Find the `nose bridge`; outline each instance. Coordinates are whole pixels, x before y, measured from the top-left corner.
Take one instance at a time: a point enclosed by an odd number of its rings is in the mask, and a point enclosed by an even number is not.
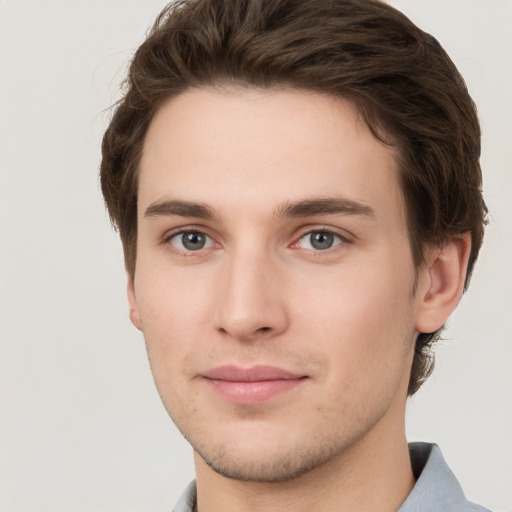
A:
[[[248,244],[233,249],[223,262],[224,268],[220,275],[220,282],[216,285],[220,288],[217,323],[219,329],[237,339],[244,340],[264,335],[275,335],[283,331],[288,323],[278,262],[271,252],[261,247],[255,247]]]

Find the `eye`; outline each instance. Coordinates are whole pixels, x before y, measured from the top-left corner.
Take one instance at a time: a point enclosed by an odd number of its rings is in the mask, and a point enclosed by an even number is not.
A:
[[[169,242],[177,249],[182,252],[187,252],[196,251],[207,248],[212,247],[214,243],[212,239],[204,233],[196,231],[184,231],[176,234],[169,238]]]
[[[340,244],[344,241],[341,236],[331,232],[319,230],[320,231],[312,231],[301,237],[297,243],[297,246],[301,248],[318,251],[322,251],[327,250],[335,246]]]

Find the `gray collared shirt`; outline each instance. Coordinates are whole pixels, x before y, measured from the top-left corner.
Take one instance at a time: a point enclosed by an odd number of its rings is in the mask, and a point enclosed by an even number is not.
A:
[[[454,475],[447,465],[437,444],[419,443],[410,443],[409,448],[412,467],[417,480],[413,489],[398,511],[399,512],[490,512],[489,510],[466,500],[461,487]],[[195,480],[187,486],[172,512],[193,512],[196,500],[196,489]]]

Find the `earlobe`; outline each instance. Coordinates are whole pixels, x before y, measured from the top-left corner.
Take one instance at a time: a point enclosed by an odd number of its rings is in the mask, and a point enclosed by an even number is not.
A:
[[[129,306],[130,310],[129,315],[131,321],[134,326],[142,332],[142,327],[139,310],[136,297],[133,279],[129,277],[127,284],[127,291]]]
[[[471,246],[471,238],[469,232],[456,236],[447,241],[440,246],[432,248],[426,267],[422,271],[422,277],[418,291],[417,298],[419,302],[416,317],[416,331],[426,333],[431,333],[442,327],[457,305],[462,295],[465,281],[467,267]]]

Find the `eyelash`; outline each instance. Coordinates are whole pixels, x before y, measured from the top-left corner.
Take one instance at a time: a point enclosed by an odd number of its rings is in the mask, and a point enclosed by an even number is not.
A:
[[[333,230],[328,228],[321,228],[319,229],[311,229],[301,234],[297,239],[297,241],[292,244],[292,247],[297,247],[302,240],[307,238],[314,234],[318,234],[327,235],[333,237],[334,241],[332,246],[324,249],[307,249],[316,255],[327,254],[332,253],[330,252],[335,251],[338,246],[343,245],[350,242],[348,238]]]
[[[185,234],[190,234],[203,235],[215,246],[219,247],[222,245],[217,242],[201,228],[190,227],[181,229],[165,236],[162,240],[162,244],[171,246],[172,250],[180,256],[189,257],[196,257],[202,254],[204,250],[213,247],[200,248],[196,250],[182,250],[176,247],[172,242],[172,240]],[[329,228],[320,227],[315,229],[310,229],[301,233],[289,247],[296,249],[301,249],[298,246],[299,242],[312,234],[319,233],[332,236],[339,241],[331,247],[324,249],[305,249],[316,256],[324,254],[329,254],[334,251],[341,245],[353,243],[349,238]]]
[[[162,239],[162,243],[171,247],[173,251],[181,256],[189,257],[198,256],[196,253],[202,253],[204,248],[201,248],[195,251],[193,250],[182,250],[175,246],[172,242],[172,240],[180,236],[187,234],[203,235],[215,245],[221,246],[217,243],[216,243],[214,239],[203,230],[201,229],[190,227],[192,228],[184,228],[169,234]]]

